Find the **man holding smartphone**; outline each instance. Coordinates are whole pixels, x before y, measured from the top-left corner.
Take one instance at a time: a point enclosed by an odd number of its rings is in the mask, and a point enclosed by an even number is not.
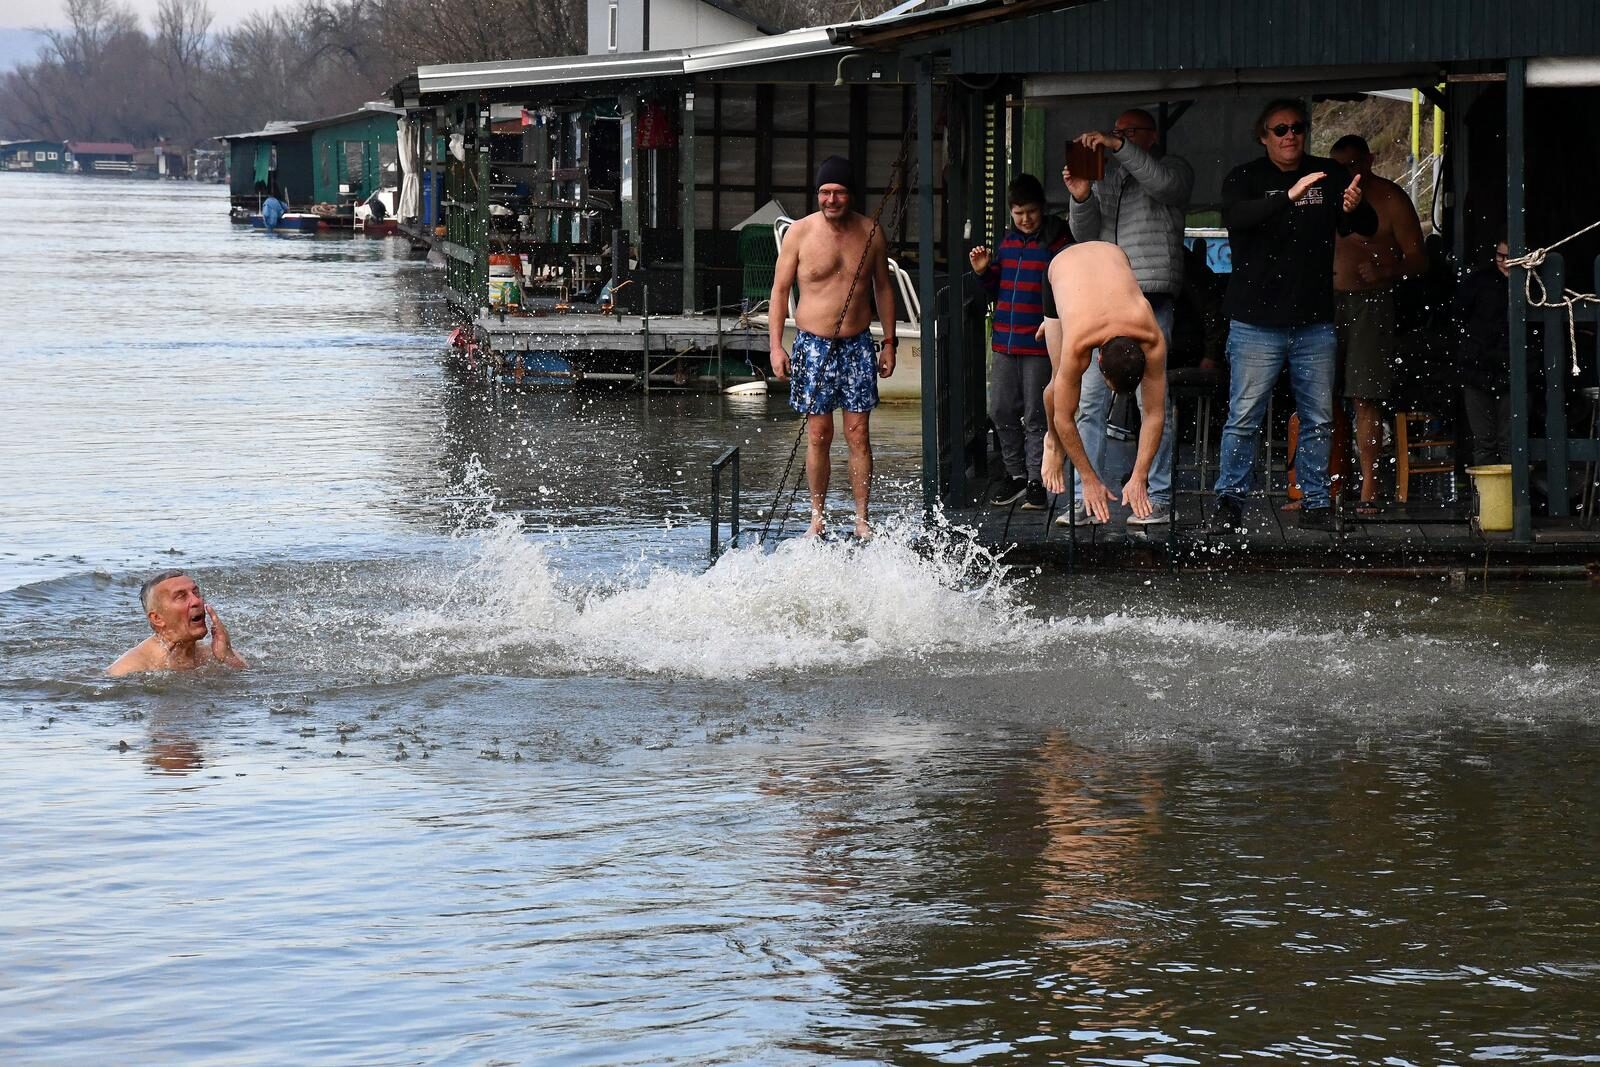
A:
[[[1175,300],[1182,287],[1184,266],[1183,245],[1185,213],[1194,184],[1194,170],[1184,158],[1164,153],[1156,120],[1144,109],[1130,109],[1120,114],[1112,131],[1087,131],[1070,144],[1062,178],[1071,196],[1069,223],[1076,242],[1106,241],[1123,249],[1168,346],[1171,340]],[[1084,374],[1076,425],[1093,466],[1103,469],[1110,390],[1103,373]],[[1149,471],[1148,489],[1151,506],[1148,514],[1132,514],[1127,521],[1133,526],[1170,522],[1173,451],[1173,419],[1168,398],[1162,436]],[[1073,157],[1082,158],[1085,150],[1102,155],[1104,175],[1097,178],[1073,169]],[[1100,522],[1094,511],[1084,507],[1081,483],[1077,493],[1075,522]]]

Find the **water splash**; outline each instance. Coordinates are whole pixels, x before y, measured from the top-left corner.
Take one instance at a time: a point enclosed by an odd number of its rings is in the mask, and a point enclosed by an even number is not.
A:
[[[468,559],[440,595],[388,618],[384,626],[397,641],[481,656],[519,652],[550,670],[586,672],[605,669],[725,679],[779,671],[860,666],[874,661],[916,659],[939,651],[1040,638],[1045,630],[1018,599],[1017,579],[1000,560],[972,541],[945,529],[930,536],[909,523],[889,524],[868,544],[846,546],[796,538],[770,552],[752,546],[729,552],[704,572],[659,565],[593,585],[563,583],[546,544],[529,539],[519,520],[502,516],[473,536]]]

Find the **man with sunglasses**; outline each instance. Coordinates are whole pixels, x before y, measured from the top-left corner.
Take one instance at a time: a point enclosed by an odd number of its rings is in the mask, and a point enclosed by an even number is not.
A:
[[[1170,347],[1175,300],[1183,285],[1185,213],[1194,182],[1194,169],[1184,158],[1163,152],[1157,123],[1147,110],[1131,109],[1120,114],[1111,132],[1089,131],[1076,138],[1079,144],[1106,154],[1105,176],[1094,183],[1063,166],[1062,178],[1071,196],[1069,223],[1076,242],[1112,242],[1122,248]],[[1093,467],[1105,471],[1106,426],[1111,391],[1102,372],[1084,374],[1076,426]],[[1168,396],[1162,436],[1149,471],[1148,486],[1151,509],[1147,515],[1132,514],[1127,521],[1131,526],[1170,522],[1173,445],[1173,417]],[[1099,521],[1084,505],[1082,482],[1077,486],[1076,523]],[[1067,515],[1057,520],[1066,525]]]
[[[1315,529],[1330,529],[1334,517],[1328,479],[1337,351],[1334,321],[1333,266],[1335,236],[1355,233],[1372,236],[1379,225],[1375,211],[1362,197],[1361,179],[1336,162],[1308,154],[1310,117],[1298,99],[1273,100],[1259,115],[1254,130],[1266,154],[1231,170],[1222,185],[1223,220],[1229,231],[1233,264],[1225,305],[1230,321],[1227,351],[1230,373],[1229,413],[1222,435],[1216,507],[1210,528],[1218,532],[1243,530],[1244,500],[1249,493],[1259,434],[1276,379],[1286,363],[1301,425],[1295,467],[1305,497],[1299,525]]]

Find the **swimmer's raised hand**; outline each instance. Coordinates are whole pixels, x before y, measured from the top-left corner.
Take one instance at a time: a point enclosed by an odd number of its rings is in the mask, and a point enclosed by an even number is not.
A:
[[[207,603],[206,612],[210,624],[211,638],[211,650],[214,659],[231,667],[244,668],[245,662],[231,648],[231,641],[227,630],[214,608]]]

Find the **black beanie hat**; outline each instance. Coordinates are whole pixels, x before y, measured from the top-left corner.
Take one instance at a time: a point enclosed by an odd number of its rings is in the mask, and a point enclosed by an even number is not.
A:
[[[851,168],[848,160],[842,156],[834,155],[823,160],[818,166],[813,188],[816,190],[827,184],[838,184],[850,189],[851,183]]]

